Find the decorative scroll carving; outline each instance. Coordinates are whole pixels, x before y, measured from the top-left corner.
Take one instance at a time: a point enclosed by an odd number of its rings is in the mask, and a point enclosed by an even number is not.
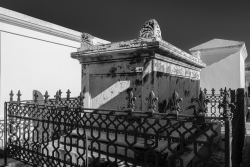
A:
[[[160,27],[156,20],[154,19],[152,19],[150,20],[145,23],[144,24],[142,27],[142,29],[140,31],[139,38],[158,38],[162,39]]]
[[[201,90],[200,89],[199,98],[191,98],[191,103],[195,102],[199,105],[198,106],[194,105],[192,105],[186,108],[189,109],[193,108],[194,110],[194,115],[198,116],[198,115],[207,113],[207,104],[209,101],[209,99],[207,99],[205,93]]]
[[[184,100],[181,98],[179,98],[179,96],[177,92],[175,90],[172,96],[172,97],[169,98],[168,106],[167,106],[166,110],[170,109],[170,112],[173,113],[176,111],[179,112],[180,110],[180,109],[179,103]]]
[[[222,104],[220,101],[220,105],[219,103],[218,108],[223,108],[223,114],[225,117],[229,117],[231,113],[229,112],[230,110],[230,108],[235,108],[235,105],[231,103],[230,91],[226,91],[228,90],[225,88],[223,94],[223,99]]]
[[[158,100],[157,96],[156,98],[154,93],[155,92],[151,91],[148,98],[147,97],[148,105],[148,111],[153,112],[154,113],[156,109],[156,101],[158,101]]]
[[[200,59],[200,51],[193,51],[195,52],[191,52],[192,56],[196,57],[199,61]]]
[[[81,36],[81,47],[85,48],[89,48],[93,46],[93,38],[95,38],[91,35],[87,33],[82,33]]]
[[[165,62],[158,60],[154,60],[153,63],[153,70],[156,71],[164,73],[168,73],[168,74],[181,76],[190,78],[195,79],[200,79],[200,71],[187,68],[177,65],[171,63]]]
[[[128,93],[128,96],[126,98],[128,101],[128,106],[127,107],[133,111],[134,111],[135,107],[135,103],[136,97],[135,97],[133,92],[131,89]]]

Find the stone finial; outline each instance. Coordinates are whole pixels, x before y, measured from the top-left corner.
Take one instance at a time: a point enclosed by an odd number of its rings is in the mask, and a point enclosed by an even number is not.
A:
[[[195,58],[200,59],[200,55],[201,55],[200,51],[193,51],[195,52],[191,52],[192,56],[197,57]]]
[[[81,47],[84,48],[89,48],[93,46],[94,45],[93,42],[93,38],[95,38],[91,35],[87,33],[82,33],[81,36]]]
[[[160,27],[156,20],[154,19],[152,19],[150,20],[143,24],[143,25],[140,31],[139,38],[155,38],[162,39]]]

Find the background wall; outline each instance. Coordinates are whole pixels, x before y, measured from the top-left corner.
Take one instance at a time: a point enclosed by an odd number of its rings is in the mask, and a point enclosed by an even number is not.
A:
[[[212,40],[197,46],[191,49],[190,50],[192,54],[198,54],[200,58],[203,62],[207,64],[207,67],[201,70],[201,76],[200,85],[202,89],[206,88],[210,94],[213,87],[218,94],[219,89],[227,87],[233,89],[241,88],[245,88],[245,60],[247,56],[247,51],[244,42],[226,40],[218,39],[214,39]]]
[[[218,92],[220,88],[225,88],[225,87],[233,89],[236,89],[242,87],[244,88],[244,82],[242,82],[242,79],[244,79],[244,73],[240,73],[241,61],[241,57],[239,53],[240,52],[237,52],[233,54],[209,66],[208,66],[201,71],[201,80],[200,85],[202,89],[206,88],[210,94],[213,87],[217,92]]]
[[[9,94],[12,89],[14,94],[14,100],[18,99],[16,95],[19,89],[22,93],[21,100],[32,100],[32,90],[39,90],[43,95],[47,89],[51,99],[53,97],[60,88],[63,92],[62,97],[66,97],[66,91],[70,88],[72,97],[78,96],[81,90],[81,67],[78,61],[71,58],[69,53],[77,51],[80,46],[80,39],[81,33],[76,31],[72,30],[50,23],[34,18],[12,11],[0,7],[0,87],[0,117],[3,117],[4,111],[4,102],[9,100]],[[95,38],[94,44],[108,43],[109,42],[98,38]]]

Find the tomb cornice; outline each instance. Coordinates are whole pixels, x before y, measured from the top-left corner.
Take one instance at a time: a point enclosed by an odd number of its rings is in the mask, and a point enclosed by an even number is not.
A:
[[[80,63],[96,61],[118,60],[121,59],[132,59],[140,57],[140,58],[145,57],[155,57],[155,53],[161,54],[164,57],[168,57],[175,60],[179,60],[195,67],[202,68],[206,67],[205,63],[204,63],[199,59],[181,50],[165,41],[157,39],[151,38],[153,39],[138,38],[140,39],[133,39],[133,40],[117,42],[103,45],[99,45],[93,46],[86,48],[82,48],[78,49],[78,52],[71,53],[71,57],[80,61]],[[99,57],[103,58],[100,60]]]

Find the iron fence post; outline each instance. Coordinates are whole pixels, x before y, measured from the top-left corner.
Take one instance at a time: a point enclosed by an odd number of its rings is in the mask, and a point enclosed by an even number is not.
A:
[[[230,124],[231,118],[231,114],[230,112],[232,108],[235,108],[235,105],[231,103],[231,99],[230,95],[231,93],[230,89],[229,91],[225,88],[224,92],[220,93],[223,95],[223,99],[222,103],[220,103],[218,107],[221,108],[222,106],[223,110],[223,116],[225,124],[225,165],[226,167],[230,167],[232,166],[231,153],[231,137],[230,133],[231,131]]]
[[[6,167],[7,163],[7,159],[8,155],[6,154],[8,154],[7,145],[7,131],[8,133],[7,127],[8,129],[7,124],[7,102],[5,102],[4,105],[4,164]]]
[[[230,140],[231,142],[230,137],[230,121],[228,116],[223,117],[226,119],[224,119],[225,123],[225,163],[226,167],[230,167],[232,166],[231,161],[231,144]]]

